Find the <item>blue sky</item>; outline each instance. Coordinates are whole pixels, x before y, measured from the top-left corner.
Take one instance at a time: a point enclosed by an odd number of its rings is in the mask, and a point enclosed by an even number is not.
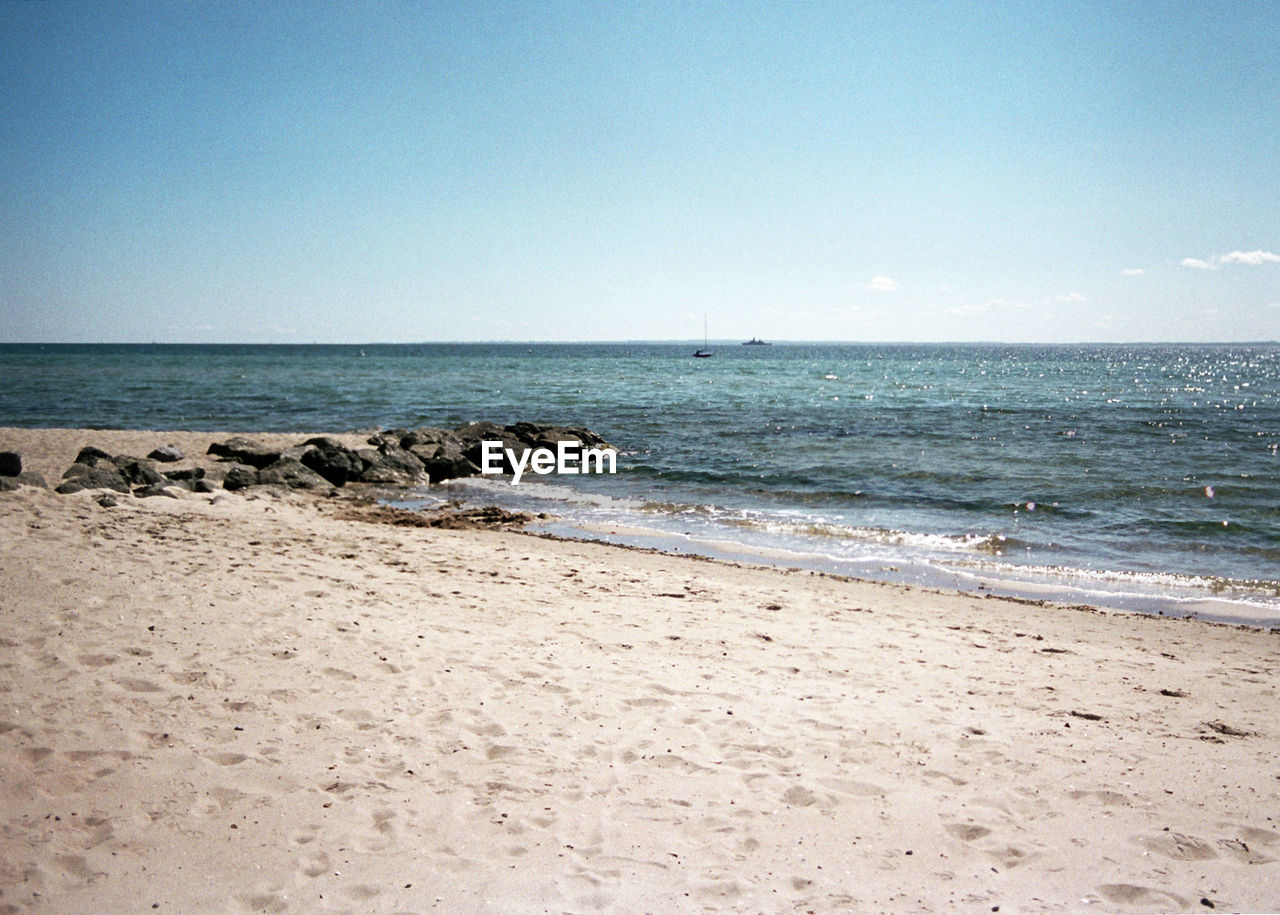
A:
[[[699,338],[705,311],[714,338],[821,340],[1191,341],[1280,339],[1280,35],[1274,3],[514,3],[0,3],[0,341],[318,342]]]

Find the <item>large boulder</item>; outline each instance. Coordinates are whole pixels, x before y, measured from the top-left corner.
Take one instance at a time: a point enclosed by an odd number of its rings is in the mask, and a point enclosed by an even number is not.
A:
[[[334,486],[343,486],[348,482],[359,478],[364,469],[364,461],[355,452],[333,438],[319,437],[307,440],[306,447],[300,458],[302,464],[314,471]]]
[[[92,467],[101,462],[107,461],[111,461],[112,457],[109,453],[95,446],[84,446],[78,453],[74,463]]]
[[[17,477],[22,471],[22,464],[20,454],[10,451],[0,452],[0,477]]]
[[[233,491],[256,485],[258,481],[258,471],[255,467],[242,463],[232,463],[226,470],[222,481],[224,489]]]
[[[328,490],[332,488],[329,481],[297,459],[291,458],[283,458],[256,472],[257,485],[282,485],[292,489],[307,489]]]
[[[146,456],[153,461],[164,463],[174,463],[184,460],[185,456],[183,452],[176,446],[172,445],[165,445],[155,449]]]
[[[448,441],[460,441],[457,435],[451,430],[434,427],[422,427],[409,431],[400,437],[400,445],[405,448],[411,450],[420,445],[438,445]]]
[[[206,476],[206,471],[203,467],[195,466],[190,466],[164,471],[162,475],[170,481],[189,483],[202,479]]]
[[[425,473],[425,467],[422,461],[409,451],[388,440],[383,442],[376,450],[368,449],[359,449],[356,453],[365,464],[359,478],[359,482],[389,485],[408,485],[419,481]]]
[[[246,438],[237,436],[220,443],[212,443],[209,447],[207,453],[228,460],[258,468],[263,468],[281,459],[282,452]]]
[[[457,478],[475,475],[481,471],[478,465],[473,464],[456,449],[448,452],[442,452],[424,463],[430,482],[435,483]]]
[[[126,455],[117,455],[110,460],[129,484],[136,486],[146,486],[160,484],[163,478],[150,461]]]
[[[455,428],[453,432],[461,442],[465,451],[485,440],[497,440],[504,436],[511,437],[505,427],[486,421],[463,424]]]
[[[76,463],[69,468],[62,483],[55,488],[58,493],[68,494],[87,489],[109,489],[124,493],[131,492],[129,483],[116,467],[109,462],[101,462],[95,465]]]
[[[481,472],[484,467],[485,442],[499,442],[498,454],[501,458],[500,463],[504,473],[511,473],[515,471],[507,454],[508,450],[518,457],[530,447],[526,442],[501,427],[495,427],[497,431],[490,432],[481,438],[468,441],[463,450],[463,456],[477,467],[477,472]]]

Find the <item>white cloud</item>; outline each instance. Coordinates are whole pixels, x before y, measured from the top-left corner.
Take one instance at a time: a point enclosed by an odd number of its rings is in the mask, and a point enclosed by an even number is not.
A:
[[[1073,292],[1064,295],[1062,294],[1055,296],[1055,301],[1060,302],[1083,302],[1088,301],[1085,296],[1077,292]]]
[[[1141,268],[1125,268],[1120,271],[1121,275],[1130,276],[1140,276],[1145,274],[1145,270]]]
[[[867,285],[868,290],[879,292],[892,292],[897,290],[899,285],[896,281],[889,277],[885,276],[874,276]]]
[[[1280,256],[1267,251],[1258,250],[1247,252],[1237,250],[1215,259],[1223,263],[1231,263],[1255,266],[1271,262],[1280,262]]]
[[[1180,262],[1182,266],[1205,270],[1218,270],[1222,264],[1235,264],[1251,266],[1257,266],[1267,263],[1280,262],[1280,256],[1268,251],[1256,250],[1248,252],[1237,250],[1226,254],[1212,257],[1207,261],[1196,258],[1185,258]]]

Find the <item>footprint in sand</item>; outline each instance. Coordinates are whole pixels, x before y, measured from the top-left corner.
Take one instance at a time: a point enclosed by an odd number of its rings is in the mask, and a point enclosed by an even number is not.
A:
[[[236,900],[247,912],[262,913],[280,913],[285,912],[290,908],[286,897],[272,893],[258,893],[237,896]]]
[[[66,878],[81,885],[93,883],[97,878],[107,876],[106,872],[93,870],[89,865],[87,859],[81,855],[59,855],[54,859],[58,869]]]
[[[1069,796],[1075,800],[1093,800],[1105,806],[1121,806],[1130,804],[1128,796],[1118,792],[1107,790],[1077,790],[1070,792]]]
[[[121,678],[117,681],[122,687],[131,692],[150,693],[161,692],[163,688],[156,684],[148,680],[136,678]]]
[[[230,752],[219,753],[211,754],[208,758],[219,766],[231,766],[239,764],[250,758],[246,754]]]
[[[1244,864],[1253,865],[1272,863],[1275,859],[1252,848],[1244,841],[1234,838],[1224,838],[1217,841],[1217,845],[1223,852]]]
[[[79,663],[87,667],[94,668],[104,667],[114,663],[119,659],[117,655],[102,653],[95,654],[85,654],[79,655],[77,659]]]
[[[1178,833],[1170,833],[1161,835],[1133,837],[1132,841],[1146,849],[1169,857],[1176,860],[1207,860],[1217,858],[1219,854],[1206,842],[1194,837]]]
[[[944,826],[948,833],[962,841],[969,842],[980,839],[990,834],[992,830],[987,827],[970,823],[949,823]]]
[[[1187,900],[1182,897],[1152,888],[1129,884],[1106,884],[1099,887],[1098,891],[1104,898],[1113,903],[1124,906],[1152,906],[1170,911],[1186,911],[1188,907]]]
[[[54,755],[55,751],[47,747],[38,747],[34,748],[26,748],[22,749],[20,754],[27,763],[32,765],[36,765]]]
[[[310,878],[316,878],[332,871],[332,866],[329,856],[323,851],[307,852],[299,858],[298,872]]]

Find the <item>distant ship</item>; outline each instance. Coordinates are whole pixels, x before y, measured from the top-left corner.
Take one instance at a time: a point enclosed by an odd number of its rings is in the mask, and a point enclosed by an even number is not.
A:
[[[744,346],[769,346],[774,344],[763,340],[759,338],[754,337],[751,339],[743,343]]]

